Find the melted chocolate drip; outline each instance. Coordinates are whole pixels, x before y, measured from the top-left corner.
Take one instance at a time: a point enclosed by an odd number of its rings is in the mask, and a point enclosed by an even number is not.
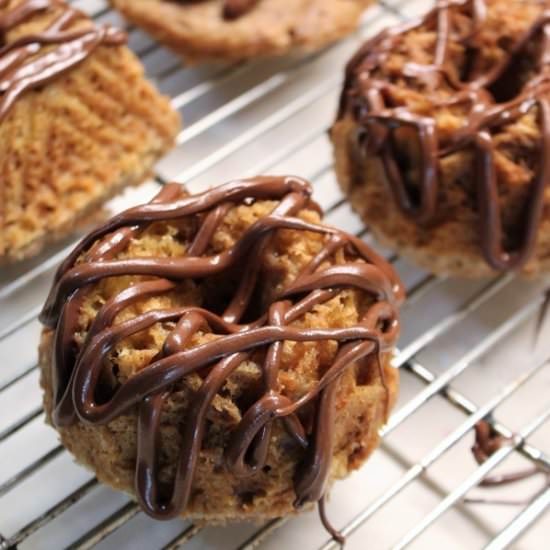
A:
[[[126,34],[107,26],[95,27],[85,14],[69,6],[60,0],[24,0],[10,3],[10,0],[0,0],[0,122],[5,118],[19,96],[25,92],[40,87],[76,66],[84,60],[100,45],[120,45],[126,42]],[[42,32],[22,36],[12,42],[7,42],[6,37],[9,32],[35,16],[41,15],[50,11],[58,14],[54,19]],[[90,21],[89,25],[73,27],[83,21]]]
[[[512,443],[512,439],[497,434],[486,420],[482,420],[475,425],[475,442],[472,448],[472,453],[477,463],[481,464],[501,448]],[[538,474],[546,474],[547,478],[547,483],[550,483],[550,472],[537,465],[536,466],[508,473],[485,477],[479,484],[480,487],[495,487],[509,484],[524,480]],[[488,500],[483,502],[489,503],[492,501]],[[499,504],[504,501],[498,501]]]
[[[342,549],[346,543],[346,537],[333,526],[330,521],[326,513],[326,496],[324,495],[319,501],[318,506],[320,519],[325,529],[331,536],[334,541],[339,544]]]
[[[339,378],[350,365],[378,360],[381,379],[385,386],[379,355],[392,349],[398,333],[397,307],[404,298],[402,285],[391,267],[357,238],[329,226],[308,223],[294,216],[303,208],[318,208],[311,200],[311,186],[305,181],[291,177],[261,177],[250,180],[233,182],[194,196],[183,196],[181,185],[167,184],[151,203],[124,211],[83,240],[60,267],[40,318],[46,326],[55,330],[53,360],[55,405],[52,419],[60,427],[80,421],[90,424],[102,425],[138,406],[138,453],[135,491],[144,510],[153,517],[170,518],[184,512],[190,497],[196,465],[204,436],[207,410],[227,379],[254,351],[263,350],[263,395],[244,412],[241,422],[234,430],[225,452],[226,467],[237,476],[250,476],[264,467],[274,420],[281,419],[288,433],[304,448],[304,459],[295,472],[296,505],[321,500],[325,491],[333,451],[334,403]],[[283,228],[312,231],[324,236],[324,247],[258,319],[243,323],[261,274],[259,261],[274,232]],[[220,316],[197,306],[152,310],[116,325],[113,321],[120,311],[139,300],[174,289],[178,282],[221,274],[239,264],[243,274],[230,303]],[[174,384],[195,371],[204,379],[188,412],[175,479],[168,495],[160,491],[157,468],[159,449],[159,425],[162,407]],[[152,362],[98,402],[94,397],[105,359],[119,341],[166,320],[177,324]],[[327,341],[337,341],[340,347],[331,366],[308,392],[294,402],[279,391],[277,380],[284,341]],[[153,222],[198,218],[203,221],[184,257],[148,257],[116,259],[116,255]],[[330,329],[298,328],[291,323],[336,295],[344,288],[356,288],[371,294],[374,302],[355,327]],[[212,256],[206,255],[208,244],[230,208],[236,204],[264,199],[280,201],[274,211],[250,226],[232,248]],[[94,283],[104,278],[125,275],[140,275],[152,278],[137,283],[110,299],[99,311],[80,350],[76,348],[73,337],[79,328],[80,306]],[[193,347],[188,344],[195,333],[206,326],[220,336],[216,340]],[[312,426],[304,426],[297,413],[306,406],[313,407]],[[319,267],[343,250],[346,260],[326,268]]]
[[[369,153],[380,156],[394,197],[403,213],[423,225],[432,221],[436,213],[439,184],[439,162],[445,157],[460,150],[470,149],[474,150],[474,174],[483,254],[490,266],[497,270],[520,270],[533,255],[543,210],[545,189],[550,177],[550,11],[542,12],[520,39],[506,58],[489,72],[476,75],[474,70],[478,49],[476,35],[486,16],[487,9],[484,0],[464,0],[460,1],[439,1],[434,9],[421,19],[412,23],[385,30],[364,45],[348,64],[344,89],[341,98],[339,117],[353,116],[364,129],[363,146]],[[541,138],[537,159],[537,168],[524,214],[519,247],[507,251],[503,244],[503,232],[496,171],[494,163],[495,145],[492,133],[513,122],[536,107]],[[435,109],[461,105],[467,109],[465,126],[444,141],[439,135],[435,119],[428,114],[420,115],[403,106],[394,106],[387,100],[395,86],[388,81],[376,76],[393,50],[397,48],[406,33],[422,28],[437,32],[432,64],[405,63],[396,79],[421,81],[427,90],[423,91]],[[397,129],[412,129],[420,151],[419,182],[407,181],[403,165],[392,143]],[[534,62],[537,74],[522,86],[518,87],[520,69],[528,56],[528,47],[541,42]],[[467,59],[464,74],[457,76],[456,68],[451,65],[449,52],[452,44],[464,45]],[[472,21],[472,31],[461,37],[453,30],[453,15],[457,10],[468,13]],[[442,100],[437,91],[443,82],[455,91],[453,98]]]

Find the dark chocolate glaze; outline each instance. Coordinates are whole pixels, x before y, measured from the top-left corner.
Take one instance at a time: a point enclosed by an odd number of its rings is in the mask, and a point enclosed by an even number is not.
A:
[[[421,224],[429,224],[436,215],[439,184],[439,163],[448,155],[465,149],[474,150],[474,173],[482,251],[489,265],[496,270],[520,270],[533,255],[544,204],[544,192],[550,176],[550,11],[543,11],[519,39],[508,55],[488,72],[475,71],[478,54],[477,33],[486,16],[487,9],[484,0],[459,0],[455,1],[439,1],[434,9],[417,21],[385,30],[363,45],[347,66],[345,83],[340,104],[339,119],[351,115],[364,130],[360,147],[369,154],[380,156],[393,196],[403,213]],[[537,168],[523,217],[519,247],[507,251],[503,244],[502,220],[494,158],[495,152],[494,132],[536,108],[541,138],[537,158]],[[391,80],[415,80],[423,83],[423,92],[436,110],[446,106],[463,106],[466,112],[465,125],[449,137],[440,137],[434,116],[417,114],[405,106],[393,106],[388,99],[398,87],[388,80],[380,70],[393,50],[397,48],[406,34],[421,28],[437,33],[432,64],[405,63],[398,74],[392,74]],[[412,129],[420,151],[419,181],[407,182],[392,142],[395,130],[406,127]],[[537,53],[532,61],[536,74],[518,90],[509,90],[518,83],[520,67],[534,43],[538,44]],[[449,51],[454,43],[465,47],[467,60],[465,74],[457,75],[457,68],[451,65]],[[453,17],[458,11],[471,17],[471,31],[458,37],[453,25]],[[441,99],[440,88],[442,83],[454,90],[453,99]]]
[[[120,45],[126,42],[126,34],[107,26],[95,26],[85,14],[69,6],[61,0],[22,0],[18,3],[7,0],[0,0],[0,124],[19,97],[25,92],[42,86],[68,71],[83,61],[100,45]],[[42,32],[22,36],[11,42],[6,42],[6,35],[20,25],[25,23],[33,17],[43,15],[50,11],[57,15]]]
[[[254,352],[263,351],[263,394],[244,413],[225,450],[225,466],[237,476],[251,476],[265,465],[273,422],[280,418],[286,430],[304,450],[304,459],[295,472],[296,506],[319,500],[324,496],[332,454],[336,391],[339,378],[350,365],[378,360],[381,379],[385,386],[379,354],[391,351],[399,330],[397,309],[404,297],[402,285],[392,268],[359,239],[329,226],[308,223],[294,216],[302,209],[319,209],[311,200],[311,186],[295,177],[260,177],[249,180],[231,182],[198,195],[186,196],[180,184],[168,184],[151,203],[124,211],[82,240],[59,269],[40,318],[47,327],[54,330],[53,373],[55,402],[53,420],[60,427],[79,421],[95,425],[105,424],[136,407],[138,411],[138,451],[135,489],[143,509],[154,518],[169,518],[184,512],[190,497],[194,472],[204,436],[206,415],[213,399],[234,370]],[[324,245],[318,254],[256,320],[242,323],[262,275],[260,259],[273,234],[282,227],[324,235]],[[226,310],[219,315],[195,306],[150,311],[114,325],[115,316],[131,303],[174,289],[178,283],[187,279],[198,281],[212,275],[220,275],[238,264],[243,273]],[[161,496],[157,479],[159,424],[162,407],[174,383],[196,371],[203,379],[186,422],[175,479],[168,496]],[[116,344],[126,337],[166,320],[176,324],[160,352],[148,365],[98,402],[94,396],[105,359]],[[332,365],[317,383],[296,402],[279,392],[277,382],[283,344],[287,341],[337,341],[340,345]],[[117,255],[152,222],[184,219],[201,221],[185,257],[149,257],[117,259]],[[360,289],[372,296],[372,304],[356,327],[329,329],[301,328],[291,325],[316,306],[335,296],[344,288]],[[236,204],[265,199],[279,201],[273,211],[250,226],[232,248],[216,255],[207,255],[209,242],[230,208]],[[114,297],[102,307],[87,333],[85,343],[78,349],[74,341],[81,305],[93,284],[104,278],[125,275],[148,276]],[[206,326],[220,338],[191,348],[187,345],[195,333]],[[313,408],[311,426],[304,426],[297,413],[307,405]],[[345,260],[325,268],[319,266],[344,250]]]

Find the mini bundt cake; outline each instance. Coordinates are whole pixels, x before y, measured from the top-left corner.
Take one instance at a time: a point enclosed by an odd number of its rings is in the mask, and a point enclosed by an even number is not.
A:
[[[46,242],[66,235],[101,204],[125,186],[140,183],[149,175],[153,165],[172,145],[179,129],[179,118],[167,99],[161,96],[144,78],[141,64],[125,45],[125,34],[108,26],[97,26],[83,13],[60,0],[0,0],[0,264],[22,259],[38,252]]]
[[[337,121],[331,130],[339,182],[352,204],[379,239],[432,272],[468,277],[491,276],[503,271],[516,271],[531,276],[550,271],[550,63],[550,12],[543,1],[463,0],[440,3],[421,20],[386,30],[365,44],[349,63]]]
[[[372,0],[138,0],[111,0],[112,5],[131,21],[190,62],[216,61],[233,62],[260,56],[281,55],[296,51],[306,52],[316,50],[349,34],[355,30],[363,12]]]
[[[151,203],[126,210],[84,239],[61,266],[40,318],[44,325],[40,362],[47,420],[58,430],[64,445],[105,483],[135,495],[146,512],[156,518],[179,516],[212,521],[271,518],[289,514],[306,503],[320,501],[332,481],[359,467],[378,444],[378,434],[397,396],[398,375],[389,363],[399,330],[398,309],[403,299],[402,285],[391,267],[359,239],[322,223],[320,209],[311,199],[311,186],[295,177],[262,177],[226,184],[193,196],[178,184],[168,184]]]

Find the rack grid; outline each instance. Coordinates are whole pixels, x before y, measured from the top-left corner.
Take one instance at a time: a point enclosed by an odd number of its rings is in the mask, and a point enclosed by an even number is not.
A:
[[[109,207],[113,212],[148,199],[167,180],[183,181],[194,191],[237,177],[261,173],[296,173],[313,181],[316,198],[326,211],[326,220],[364,238],[396,265],[406,283],[409,299],[403,311],[403,337],[393,365],[401,370],[401,397],[392,418],[382,431],[382,447],[360,471],[336,485],[327,509],[334,522],[348,538],[348,548],[526,548],[545,548],[550,527],[550,340],[546,335],[550,325],[544,321],[538,339],[536,335],[548,282],[518,280],[508,274],[491,281],[463,282],[437,278],[419,270],[377,244],[346,203],[336,184],[326,131],[334,115],[345,62],[364,39],[384,27],[426,11],[429,0],[384,1],[367,10],[359,30],[349,38],[314,55],[240,64],[236,66],[183,67],[179,59],[111,11],[106,0],[78,0],[71,2],[100,20],[128,29],[130,45],[143,62],[149,76],[184,115],[185,124],[175,150],[158,164],[154,179],[110,202]],[[311,512],[258,525],[207,527],[176,520],[164,523],[150,521],[128,497],[111,491],[73,462],[44,423],[36,362],[36,346],[40,329],[36,318],[56,265],[74,243],[67,241],[53,247],[36,259],[1,271],[0,287],[0,550],[23,548],[208,548],[221,549],[284,548],[336,549]],[[484,419],[510,442],[478,466],[470,455],[474,424]],[[524,463],[538,466],[540,474],[512,486],[483,490],[478,484],[494,470],[507,471]]]

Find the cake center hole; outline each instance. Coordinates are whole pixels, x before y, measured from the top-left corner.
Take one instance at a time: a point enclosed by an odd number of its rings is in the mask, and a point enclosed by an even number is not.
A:
[[[526,40],[514,50],[509,53],[509,60],[500,73],[496,75],[494,81],[488,85],[488,89],[497,103],[503,103],[511,101],[522,93],[525,86],[536,74],[542,70],[541,64],[545,55],[545,40],[543,40],[543,27]]]

